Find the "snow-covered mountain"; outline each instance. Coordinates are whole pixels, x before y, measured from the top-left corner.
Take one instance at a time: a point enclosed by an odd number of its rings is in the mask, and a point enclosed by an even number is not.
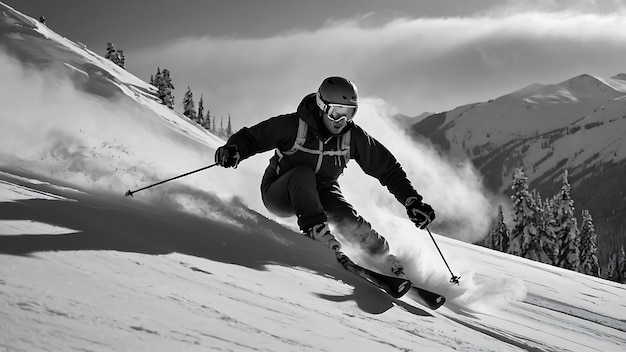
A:
[[[561,185],[563,170],[569,171],[573,199],[579,216],[582,209],[590,209],[598,235],[599,248],[602,259],[626,243],[626,180],[623,176],[626,170],[626,73],[605,79],[583,74],[556,84],[535,84],[487,102],[464,105],[452,110],[432,115],[409,128],[413,136],[426,136],[448,155],[454,158],[469,158],[480,171],[490,189],[496,192],[509,193],[515,169],[523,166],[529,179],[531,189],[536,189],[546,198],[556,194]],[[620,239],[616,244],[615,237]]]
[[[396,114],[392,116],[393,121],[398,124],[401,128],[407,128],[419,122],[425,118],[432,115],[433,114],[429,112],[425,112],[415,116],[409,116],[401,114]]]
[[[247,351],[344,351],[358,349],[365,351],[621,351],[626,344],[625,286],[500,253],[434,234],[454,273],[462,276],[460,286],[448,284],[449,275],[428,234],[417,230],[391,206],[386,207],[379,225],[406,264],[408,274],[415,283],[446,295],[449,303],[434,312],[408,297],[396,301],[342,268],[325,247],[298,234],[290,223],[268,218],[258,201],[258,181],[267,158],[247,159],[237,170],[213,168],[136,194],[134,199],[122,196],[127,191],[212,163],[213,151],[224,142],[153,99],[154,88],[80,44],[58,35],[32,18],[0,3],[0,192],[0,351],[195,351],[218,350]],[[386,199],[369,191],[365,175],[352,174],[362,197],[352,193],[356,207],[367,212]],[[448,177],[444,186],[458,194],[468,192]],[[375,268],[353,248],[345,246],[351,257]],[[480,208],[472,207],[472,215],[479,216]],[[473,200],[481,194],[468,193]]]

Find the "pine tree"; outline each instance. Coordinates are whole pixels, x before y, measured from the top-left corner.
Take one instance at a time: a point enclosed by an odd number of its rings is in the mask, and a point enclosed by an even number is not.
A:
[[[174,97],[172,91],[175,89],[171,81],[169,69],[165,69],[164,68],[162,72],[158,67],[157,72],[154,80],[155,86],[158,90],[158,97],[162,103],[171,109],[174,109]]]
[[[511,197],[514,203],[514,226],[511,232],[511,238],[509,248],[509,253],[536,261],[541,261],[546,257],[542,250],[538,235],[537,223],[536,206],[535,201],[528,191],[527,178],[522,168],[516,170],[512,187],[513,193]]]
[[[626,283],[626,253],[623,246],[622,246],[617,256],[616,266],[617,272],[617,274],[616,281],[622,283]]]
[[[570,191],[571,187],[568,181],[568,173],[566,169],[563,174],[563,184],[556,203],[557,215],[556,221],[558,226],[557,235],[558,245],[559,249],[558,266],[570,270],[578,271],[580,267],[580,238],[577,226],[577,222],[574,216],[574,203],[570,195]]]
[[[205,121],[204,116],[204,114],[203,97],[202,94],[198,104],[198,108],[197,119],[198,123],[202,126],[204,126]]]
[[[124,50],[116,50],[115,45],[109,42],[107,44],[107,53],[105,54],[105,58],[111,61],[122,68],[125,68],[125,57],[123,51]]]
[[[223,116],[221,117],[220,128],[218,134],[220,137],[224,137],[225,135],[224,124],[224,120]]]
[[[599,266],[596,251],[597,253],[597,244],[596,246],[597,237],[592,218],[588,210],[583,210],[582,215],[582,223],[580,231],[581,242],[580,253],[580,272],[587,275],[591,275],[597,277],[599,276]]]
[[[191,87],[188,87],[188,91],[186,92],[182,102],[183,104],[183,115],[184,115],[193,121],[196,121],[196,117],[195,106],[193,99],[193,94],[190,88]]]
[[[609,260],[605,270],[602,274],[602,277],[608,280],[618,282],[619,278],[618,272],[617,255],[616,253],[612,253],[609,257]]]
[[[555,203],[554,198],[550,199],[547,199],[543,202],[544,206],[543,217],[544,215],[544,225],[545,235],[547,240],[544,244],[544,251],[549,258],[551,263],[556,266],[558,262],[559,250],[557,236],[557,231],[558,227],[555,218]]]
[[[106,49],[107,53],[105,54],[105,58],[115,63],[117,63],[117,51],[113,43],[109,42],[107,43],[107,47]]]
[[[158,88],[162,79],[162,74],[159,66],[157,69],[156,75],[155,73],[154,77],[151,77],[151,83],[157,88]]]
[[[122,49],[119,49],[117,53],[117,63],[120,67],[125,69],[125,64],[126,62],[124,53]]]
[[[485,238],[480,242],[477,244],[486,248],[493,249],[495,249],[495,240],[497,228],[497,222],[493,222],[491,229]]]
[[[507,252],[509,245],[509,231],[508,227],[505,222],[502,205],[499,205],[498,218],[494,224],[491,231],[487,237],[485,241],[485,246],[488,248],[503,252]]]
[[[207,110],[205,118],[204,126],[207,130],[211,131],[212,121],[210,113],[210,110]]]
[[[225,133],[226,133],[226,137],[230,137],[233,134],[231,122],[231,117],[229,113],[228,118],[228,122],[227,127]]]

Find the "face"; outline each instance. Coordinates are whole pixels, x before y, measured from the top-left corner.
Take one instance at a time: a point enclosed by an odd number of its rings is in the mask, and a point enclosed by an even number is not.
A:
[[[337,105],[330,105],[326,112],[323,113],[323,118],[324,124],[329,131],[333,134],[339,134],[354,117],[356,113],[357,108],[356,107]]]
[[[341,133],[342,130],[346,127],[348,122],[347,119],[341,119],[337,121],[335,120],[330,119],[327,113],[323,113],[323,122],[325,126],[331,133],[336,135]]]

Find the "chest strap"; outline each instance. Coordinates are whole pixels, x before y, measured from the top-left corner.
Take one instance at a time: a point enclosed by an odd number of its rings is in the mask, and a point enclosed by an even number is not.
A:
[[[350,159],[350,150],[351,130],[342,135],[341,138],[337,138],[337,150],[324,150],[324,143],[318,139],[318,149],[312,149],[304,147],[307,138],[308,126],[305,121],[299,118],[298,132],[293,146],[288,150],[282,152],[278,149],[276,149],[276,153],[280,161],[285,155],[288,156],[292,155],[299,151],[311,154],[318,155],[318,158],[315,170],[316,175],[318,173],[321,167],[324,155],[325,156],[335,157],[335,165],[341,166],[341,162],[342,158],[344,167]],[[278,168],[276,172],[280,172]]]

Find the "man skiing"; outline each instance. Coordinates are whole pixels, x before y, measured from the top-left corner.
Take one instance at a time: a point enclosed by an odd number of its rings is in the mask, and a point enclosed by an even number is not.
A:
[[[236,167],[239,162],[255,154],[275,149],[275,153],[266,169],[261,182],[262,201],[268,210],[278,216],[285,217],[296,215],[298,224],[305,235],[321,242],[334,251],[338,259],[343,255],[340,243],[330,230],[329,222],[345,240],[359,244],[363,250],[374,256],[384,256],[393,274],[404,277],[403,266],[395,256],[390,254],[388,241],[372,228],[371,224],[361,217],[343,196],[337,180],[344,170],[349,160],[354,159],[367,174],[376,178],[405,206],[410,219],[420,228],[424,228],[436,218],[432,207],[422,201],[422,197],[412,186],[401,166],[391,152],[353,122],[358,108],[358,90],[352,82],[342,77],[329,77],[324,80],[317,91],[304,97],[295,112],[274,117],[247,128],[243,128],[228,139],[227,143],[216,150],[215,162],[223,167]]]

